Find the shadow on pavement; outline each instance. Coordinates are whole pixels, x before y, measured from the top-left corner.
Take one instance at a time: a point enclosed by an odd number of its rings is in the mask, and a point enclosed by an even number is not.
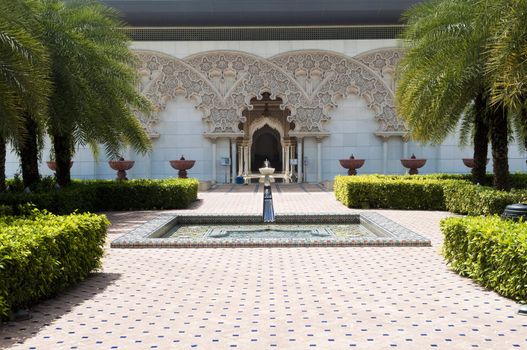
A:
[[[43,328],[49,325],[66,314],[72,311],[73,308],[84,303],[105,290],[120,278],[122,274],[116,273],[102,273],[92,273],[86,280],[71,288],[61,292],[54,297],[44,300],[33,306],[30,310],[32,318],[26,321],[12,322],[5,322],[0,325],[0,349],[5,349],[16,344],[23,344],[27,339],[32,338]]]

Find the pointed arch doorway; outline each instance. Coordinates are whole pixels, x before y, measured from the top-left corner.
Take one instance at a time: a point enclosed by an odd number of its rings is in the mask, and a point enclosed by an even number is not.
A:
[[[281,136],[278,130],[274,129],[267,124],[260,129],[256,130],[252,136],[251,153],[251,168],[253,171],[263,166],[265,160],[269,160],[271,168],[275,168],[275,172],[283,172],[283,152],[281,142]]]
[[[296,159],[296,138],[289,137],[289,130],[293,129],[294,125],[287,121],[287,117],[290,113],[289,109],[281,109],[282,101],[279,97],[272,100],[269,93],[263,93],[261,99],[253,98],[251,101],[252,109],[247,109],[243,113],[247,121],[239,126],[244,131],[245,137],[239,141],[241,160],[238,169],[239,175],[243,176],[247,182],[260,177],[259,169],[263,164],[266,159],[271,163],[271,167],[275,168],[275,179],[280,179],[285,182],[290,182],[296,178],[296,167],[291,165],[290,159]]]

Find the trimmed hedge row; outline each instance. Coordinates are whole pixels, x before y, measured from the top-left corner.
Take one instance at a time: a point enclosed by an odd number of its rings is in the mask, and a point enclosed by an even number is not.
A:
[[[455,213],[469,215],[486,215],[501,214],[507,205],[520,202],[527,200],[527,191],[523,190],[514,190],[510,192],[502,191],[487,187],[461,181],[451,181],[449,182],[444,182],[443,186],[445,205],[448,211]]]
[[[437,174],[414,175],[386,175],[376,174],[366,175],[369,176],[376,177],[386,179],[409,179],[409,178],[417,180],[419,179],[436,180],[462,180],[471,181],[472,179],[471,174],[458,174],[436,173]],[[511,173],[509,177],[511,188],[516,189],[527,189],[527,173]],[[484,182],[479,185],[488,186],[492,186],[494,177],[493,174],[486,174]]]
[[[32,215],[21,217],[6,216],[0,218],[0,319],[4,319],[9,316],[10,311],[27,307],[41,299],[46,298],[85,279],[91,271],[100,267],[106,234],[109,223],[105,216],[90,214],[74,214],[67,216],[56,216],[52,214],[35,211]]]
[[[523,302],[527,302],[527,223],[523,222],[515,223],[509,220],[503,220],[496,216],[485,217],[448,218],[441,221],[441,229],[445,237],[443,251],[445,258],[453,270],[463,276],[470,277],[483,286],[494,290],[501,295]]]
[[[105,180],[77,182],[67,187],[38,193],[12,192],[0,193],[0,205],[13,207],[13,212],[17,213],[17,207],[22,204],[32,203],[39,209],[44,209],[57,214],[67,214],[75,211],[84,212],[92,212],[114,210],[170,209],[184,209],[197,199],[198,179],[168,179],[164,180],[133,180],[120,182]]]
[[[414,179],[409,177],[404,179],[383,177],[377,175],[367,176],[339,176],[335,177],[334,190],[337,199],[347,206],[353,208],[379,208],[402,209],[439,210],[445,210],[443,195],[442,181],[431,179]]]
[[[334,190],[337,199],[347,206],[353,208],[362,208],[366,207],[375,208],[425,210],[447,210],[459,214],[482,215],[497,214],[502,213],[506,205],[527,200],[527,190],[516,190],[509,192],[495,190],[489,187],[474,185],[466,180],[456,179],[441,179],[443,175],[429,176],[391,176],[367,175],[365,176],[339,176],[335,178]]]

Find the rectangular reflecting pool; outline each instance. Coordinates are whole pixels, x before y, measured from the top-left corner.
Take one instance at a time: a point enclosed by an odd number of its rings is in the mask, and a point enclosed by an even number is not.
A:
[[[293,240],[298,239],[319,239],[323,238],[328,239],[345,238],[376,237],[375,233],[369,230],[364,226],[360,224],[307,224],[302,225],[296,224],[249,224],[245,225],[176,225],[162,236],[165,238],[197,238],[225,240],[258,240],[289,239]]]
[[[164,213],[127,234],[118,238],[111,243],[112,248],[137,248],[160,247],[189,248],[196,247],[247,247],[270,246],[430,246],[430,240],[394,222],[377,213],[370,212],[361,214],[331,215],[279,215],[275,224],[263,224],[260,216],[186,215],[179,215]]]

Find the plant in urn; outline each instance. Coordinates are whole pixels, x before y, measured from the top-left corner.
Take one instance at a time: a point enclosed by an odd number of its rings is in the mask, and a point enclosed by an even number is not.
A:
[[[117,176],[116,180],[120,181],[124,181],[128,180],[126,171],[131,169],[134,165],[136,161],[126,160],[122,157],[120,157],[116,160],[112,160],[108,161],[109,165],[112,169],[117,171]]]
[[[178,170],[178,177],[181,178],[187,178],[187,170],[191,169],[194,165],[195,164],[195,160],[186,160],[182,154],[181,159],[177,160],[169,160],[170,164],[174,169]]]
[[[400,159],[401,163],[404,167],[409,169],[409,173],[410,175],[414,175],[418,174],[418,169],[422,167],[426,164],[427,159],[418,159],[413,153],[410,159]]]
[[[365,159],[356,159],[353,154],[352,154],[349,159],[340,159],[339,161],[342,167],[349,170],[348,171],[348,175],[356,175],[357,173],[356,169],[360,168],[364,165],[365,161]]]

